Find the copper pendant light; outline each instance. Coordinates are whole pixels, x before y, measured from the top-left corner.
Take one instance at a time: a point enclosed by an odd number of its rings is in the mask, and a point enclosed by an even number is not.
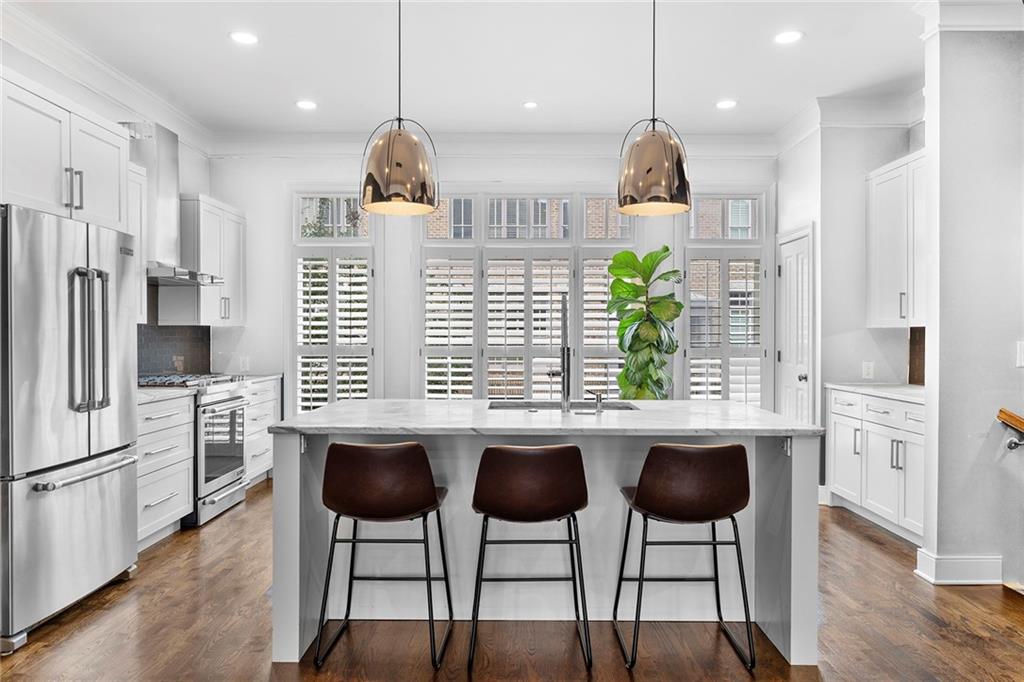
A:
[[[652,104],[651,117],[639,120],[627,131],[620,149],[620,170],[618,184],[618,207],[620,212],[627,215],[650,216],[670,215],[690,211],[691,199],[685,148],[676,130],[663,119],[656,116],[655,103],[656,81],[655,77],[656,15],[656,0],[652,0]],[[627,142],[641,124],[643,128],[627,147]]]
[[[401,0],[398,0],[398,115],[381,123],[372,132],[364,149],[361,171],[360,206],[368,212],[389,215],[426,215],[436,210],[438,203],[438,187],[436,171],[436,150],[428,132],[416,121],[402,117],[401,106]],[[410,124],[419,130],[419,135],[409,128]]]

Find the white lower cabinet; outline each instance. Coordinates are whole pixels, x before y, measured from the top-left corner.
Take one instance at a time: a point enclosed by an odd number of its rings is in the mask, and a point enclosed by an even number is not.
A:
[[[168,533],[155,534],[163,529],[173,531],[179,521],[193,511],[195,500],[195,413],[194,398],[188,396],[139,405],[139,434],[136,449],[139,458],[138,469],[138,519],[137,538],[140,542],[149,538],[145,545],[151,544]]]
[[[187,459],[140,477],[138,481],[138,540],[142,540],[151,534],[181,519],[192,511],[194,503],[194,463],[192,459]]]
[[[273,468],[273,436],[266,431],[268,427],[281,419],[280,378],[274,378],[269,380],[254,382],[247,391],[246,396],[250,404],[246,409],[245,442],[245,479],[250,481]]]
[[[923,407],[919,404],[868,396],[851,399],[852,394],[831,389],[827,442],[828,483],[831,494],[853,503],[852,511],[865,510],[920,539],[924,532],[924,477],[925,455],[923,429]]]

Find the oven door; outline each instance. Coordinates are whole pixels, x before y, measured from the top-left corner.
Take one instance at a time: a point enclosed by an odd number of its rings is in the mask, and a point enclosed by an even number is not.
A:
[[[247,404],[242,398],[234,398],[218,403],[200,406],[198,410],[199,432],[197,436],[197,497],[201,499],[241,479],[244,473],[244,454],[245,408]]]

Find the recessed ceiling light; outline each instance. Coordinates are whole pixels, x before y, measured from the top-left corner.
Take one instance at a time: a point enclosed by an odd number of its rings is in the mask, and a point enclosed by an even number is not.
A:
[[[789,30],[777,34],[774,39],[777,44],[791,44],[800,41],[804,36],[803,32],[796,30]]]
[[[716,107],[721,110],[727,110],[735,108],[737,105],[737,101],[730,99],[725,99],[717,102]]]
[[[295,103],[297,107],[303,110],[313,110],[317,108],[316,102],[309,100],[300,100]]]
[[[523,107],[526,109],[531,110],[535,109],[538,107],[538,103],[534,101],[527,101],[523,103]]]
[[[231,38],[234,42],[244,45],[253,45],[259,42],[258,36],[252,33],[243,31],[236,31],[229,34]]]

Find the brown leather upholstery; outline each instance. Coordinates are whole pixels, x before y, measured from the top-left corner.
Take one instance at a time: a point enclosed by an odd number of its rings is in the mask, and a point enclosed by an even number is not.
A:
[[[556,445],[532,447],[498,445],[486,447],[480,460],[473,500],[473,510],[501,520],[516,522],[538,522],[559,520],[585,508],[589,500],[581,452],[576,445]]]
[[[329,509],[344,516],[366,521],[399,521],[408,520],[439,508],[448,490],[435,486],[432,472],[426,451],[420,443],[406,442],[380,445],[332,443],[327,452],[322,497],[324,505]]]
[[[739,444],[707,446],[672,444],[655,444],[649,451],[637,486],[620,488],[631,509],[659,520],[680,523],[704,523],[726,518],[746,507],[749,501],[749,474],[745,447]]]

